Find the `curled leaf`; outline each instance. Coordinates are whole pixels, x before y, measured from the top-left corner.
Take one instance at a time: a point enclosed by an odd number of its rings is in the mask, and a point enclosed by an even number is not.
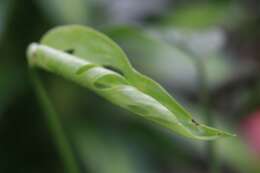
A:
[[[214,139],[221,136],[230,136],[230,134],[202,124],[194,120],[189,113],[156,82],[136,71],[129,62],[125,54],[118,45],[106,36],[90,28],[73,25],[71,26],[65,26],[56,28],[47,33],[42,39],[40,44],[34,44],[29,47],[29,63],[33,66],[41,67],[46,70],[62,76],[94,91],[101,96],[115,104],[139,115],[148,120],[150,120],[184,136],[196,139],[203,139],[205,140]],[[67,50],[73,50],[69,54]]]

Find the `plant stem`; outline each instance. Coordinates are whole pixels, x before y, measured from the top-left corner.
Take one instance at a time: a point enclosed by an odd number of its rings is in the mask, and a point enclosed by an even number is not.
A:
[[[208,85],[207,78],[207,74],[205,65],[203,61],[203,60],[200,59],[200,57],[194,57],[195,61],[199,80],[200,100],[200,101],[202,105],[204,114],[206,118],[206,123],[210,126],[214,126],[214,119],[210,112],[210,99]],[[207,157],[207,158],[209,165],[209,172],[212,173],[219,173],[219,165],[217,157],[216,148],[216,144],[214,141],[210,141],[206,143]]]
[[[44,88],[42,83],[37,75],[37,74],[36,70],[31,67],[29,67],[30,72],[29,70],[30,75],[34,88],[38,101],[42,110],[45,115],[46,122],[54,140],[59,151],[60,156],[63,161],[65,172],[70,173],[80,173],[80,170],[78,166],[77,162],[70,145],[66,137],[64,130],[63,130],[61,121],[58,116],[50,101]]]

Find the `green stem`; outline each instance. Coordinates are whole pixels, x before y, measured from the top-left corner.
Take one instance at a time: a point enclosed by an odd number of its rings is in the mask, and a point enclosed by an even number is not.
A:
[[[37,72],[31,66],[30,69],[30,75],[35,91],[38,100],[41,108],[44,114],[45,114],[46,122],[54,140],[59,151],[60,156],[63,161],[65,172],[70,173],[80,173],[80,169],[79,168],[75,157],[68,141],[65,134],[64,129],[63,131],[61,120],[60,120],[47,95],[46,91],[43,86],[38,76],[37,77]]]
[[[210,99],[208,85],[207,78],[207,74],[204,62],[198,57],[194,57],[195,59],[196,66],[199,80],[200,100],[200,101],[202,105],[204,114],[206,117],[206,123],[210,126],[214,126],[214,119],[210,112]],[[206,143],[206,147],[209,166],[209,172],[212,173],[219,173],[219,165],[216,151],[216,144],[214,141],[210,141]]]

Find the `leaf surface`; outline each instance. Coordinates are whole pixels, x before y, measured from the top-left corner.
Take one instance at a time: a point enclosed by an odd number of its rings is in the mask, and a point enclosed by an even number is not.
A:
[[[230,136],[230,134],[202,124],[195,121],[187,111],[156,82],[136,71],[129,62],[123,50],[114,42],[105,35],[87,27],[74,25],[68,26],[57,27],[46,34],[41,40],[41,44],[34,47],[35,50],[30,63],[41,67],[47,70],[60,75],[90,89],[115,104],[139,115],[146,119],[154,122],[173,131],[190,138],[207,140],[216,138],[222,136]]]

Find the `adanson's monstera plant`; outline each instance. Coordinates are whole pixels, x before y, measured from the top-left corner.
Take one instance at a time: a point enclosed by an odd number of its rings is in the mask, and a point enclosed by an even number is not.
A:
[[[148,120],[150,120],[184,136],[199,139],[214,139],[221,136],[230,136],[230,134],[202,124],[194,120],[188,112],[157,83],[149,78],[141,74],[134,69],[129,62],[126,55],[118,45],[105,35],[87,27],[73,25],[71,26],[64,26],[53,29],[43,36],[39,44],[35,43],[31,44],[28,49],[28,59],[30,67],[37,67],[61,76],[93,91],[115,104],[139,115]]]
[[[159,84],[135,70],[130,63],[126,55],[120,47],[112,40],[103,34],[88,27],[73,25],[68,26],[63,26],[55,28],[50,31],[41,39],[40,43],[34,43],[29,46],[27,54],[29,66],[32,72],[35,68],[39,68],[61,76],[91,90],[114,104],[133,112],[145,119],[152,121],[172,131],[184,136],[196,139],[206,140],[210,140],[225,136],[233,136],[223,131],[209,127],[194,120],[190,114],[172,97]],[[44,94],[41,99],[44,101]],[[45,106],[48,106],[47,100]]]

